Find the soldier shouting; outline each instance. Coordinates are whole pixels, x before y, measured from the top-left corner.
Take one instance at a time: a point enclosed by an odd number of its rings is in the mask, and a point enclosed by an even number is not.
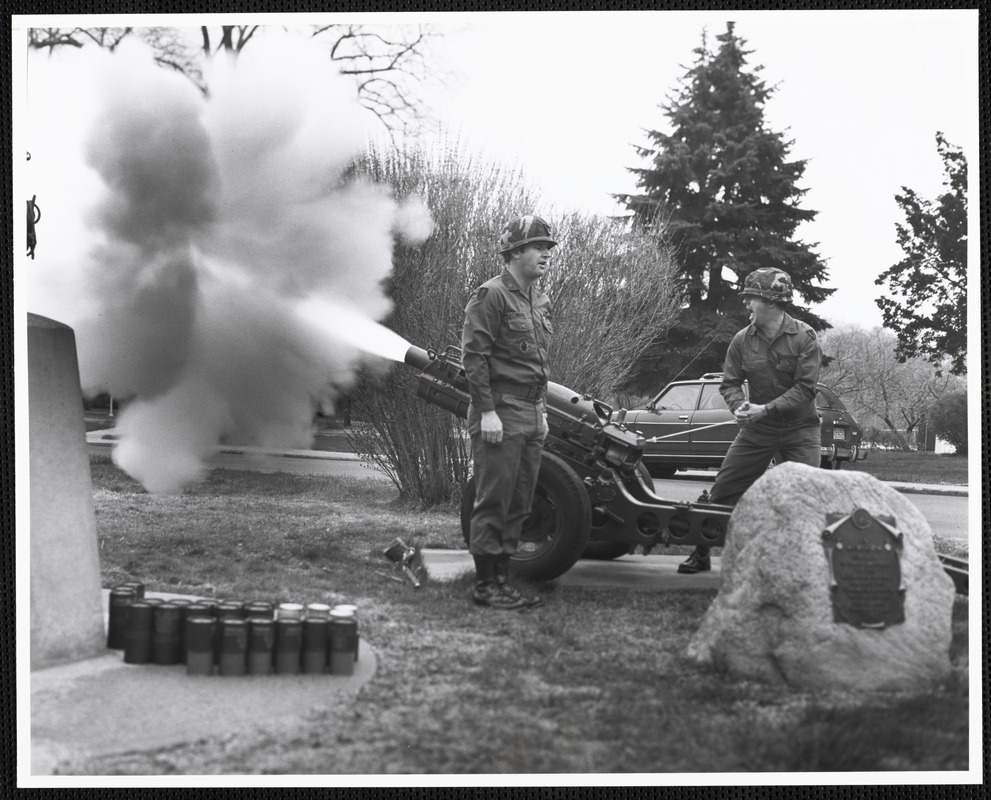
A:
[[[790,275],[779,269],[767,267],[753,271],[746,277],[741,295],[750,313],[750,325],[737,333],[730,343],[725,359],[720,392],[741,427],[725,456],[710,494],[710,502],[733,505],[765,470],[771,458],[778,453],[782,461],[795,461],[816,467],[820,462],[820,416],[816,406],[817,383],[821,364],[821,351],[815,331],[808,325],[792,318],[781,306],[791,300],[793,287]],[[678,572],[691,574],[711,569],[709,547],[699,546],[678,568]],[[744,380],[749,383],[749,402],[743,391]]]
[[[507,223],[497,244],[505,265],[502,273],[477,289],[467,304],[462,337],[463,361],[471,399],[467,419],[472,448],[476,494],[470,525],[469,548],[477,569],[473,597],[476,604],[503,609],[516,609],[541,603],[540,598],[524,596],[509,580],[509,561],[517,551],[523,522],[530,513],[547,426],[546,413],[546,390],[549,373],[548,350],[552,331],[550,298],[535,285],[549,266],[551,249],[557,244],[545,220],[529,214]]]

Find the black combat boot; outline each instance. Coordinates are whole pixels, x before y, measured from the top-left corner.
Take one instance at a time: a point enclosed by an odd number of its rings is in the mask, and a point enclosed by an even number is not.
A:
[[[677,571],[684,574],[693,574],[711,569],[710,550],[709,546],[697,546],[687,559],[679,565]]]
[[[491,555],[473,555],[476,569],[476,580],[472,596],[475,604],[509,610],[522,608],[525,604],[522,597],[515,599],[505,594],[496,579],[496,557]]]
[[[519,600],[527,607],[542,605],[543,601],[541,597],[524,595],[509,579],[511,555],[507,554],[502,554],[495,557],[495,580],[502,593],[514,601]]]

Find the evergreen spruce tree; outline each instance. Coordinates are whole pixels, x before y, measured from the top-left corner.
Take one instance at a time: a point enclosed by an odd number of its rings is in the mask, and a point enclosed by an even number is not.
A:
[[[711,53],[704,32],[694,65],[680,81],[680,91],[662,107],[671,132],[649,131],[650,145],[637,148],[639,155],[650,162],[646,167],[631,169],[643,194],[614,195],[633,212],[634,224],[665,228],[680,261],[680,283],[685,303],[678,321],[636,368],[629,385],[644,390],[674,378],[684,369],[691,378],[707,371],[721,371],[726,346],[734,333],[748,323],[738,292],[747,274],[758,267],[773,266],[789,272],[795,287],[794,305],[786,310],[819,331],[830,326],[800,302],[819,303],[835,290],[819,286],[828,274],[824,263],[810,245],[795,239],[796,227],[818,214],[799,205],[806,191],[797,187],[807,165],[805,160],[788,160],[792,142],[765,126],[764,107],[774,90],[757,76],[762,67],[747,69],[746,41],[734,34],[734,23],[729,22],[725,33],[717,36],[718,51]]]

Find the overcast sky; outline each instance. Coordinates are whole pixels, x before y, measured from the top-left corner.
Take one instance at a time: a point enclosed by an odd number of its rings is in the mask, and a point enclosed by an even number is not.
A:
[[[621,211],[609,194],[636,190],[628,167],[643,166],[632,145],[648,143],[644,129],[666,129],[666,118],[658,106],[678,87],[707,28],[712,48],[730,19],[752,52],[749,66],[763,65],[763,79],[779,88],[765,107],[768,124],[794,141],[791,157],[809,160],[802,186],[808,190],[803,206],[820,212],[818,218],[798,231],[804,242],[817,242],[837,293],[817,310],[829,321],[879,325],[877,275],[902,257],[895,240],[895,224],[903,219],[893,198],[903,185],[933,197],[941,190],[942,163],[936,151],[935,134],[939,130],[963,149],[972,167],[977,165],[978,121],[977,12],[911,11],[791,12],[621,12],[465,15],[450,26],[457,31],[433,46],[439,62],[460,74],[436,105],[445,122],[495,157],[520,164],[552,203],[606,213]],[[977,211],[976,174],[971,176],[971,214]]]

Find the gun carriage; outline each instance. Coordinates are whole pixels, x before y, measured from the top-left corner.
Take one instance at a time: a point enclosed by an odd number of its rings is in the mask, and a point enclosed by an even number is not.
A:
[[[720,546],[724,543],[726,527],[732,507],[714,504],[665,501],[654,493],[652,480],[642,463],[643,437],[622,425],[622,411],[616,416],[607,404],[552,382],[548,384],[546,401],[549,432],[545,444],[532,511],[523,528],[519,550],[512,563],[518,574],[537,579],[551,579],[564,573],[581,557],[612,558],[641,549],[645,555],[657,546],[675,544]],[[407,351],[404,362],[421,370],[416,396],[465,419],[470,399],[459,348],[449,347],[442,353],[413,346]],[[467,542],[475,489],[473,480],[462,495],[461,528]]]
[[[523,527],[518,553],[512,562],[519,575],[547,581],[566,572],[580,558],[614,558],[640,549],[646,555],[659,545],[723,546],[732,506],[702,502],[672,502],[655,495],[651,477],[642,462],[644,438],[624,425],[625,410],[614,413],[609,405],[550,381],[546,398],[548,428],[532,510]],[[451,346],[442,353],[411,346],[405,355],[405,363],[420,370],[416,396],[465,419],[471,399],[459,348]],[[960,594],[968,594],[968,561],[939,554],[939,558]],[[476,491],[472,480],[461,497],[461,525],[466,544],[469,538],[469,524]]]

